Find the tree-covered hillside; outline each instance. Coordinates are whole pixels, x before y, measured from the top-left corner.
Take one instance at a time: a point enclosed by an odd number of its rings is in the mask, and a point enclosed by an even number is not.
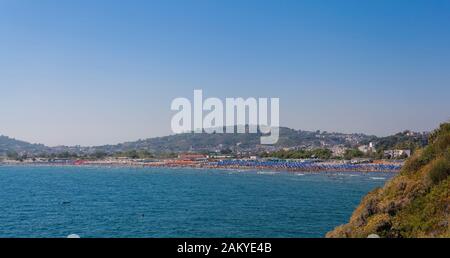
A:
[[[14,155],[20,153],[36,153],[47,152],[51,149],[41,144],[32,144],[27,142],[14,139],[6,136],[0,135],[0,156],[6,156],[7,154]]]

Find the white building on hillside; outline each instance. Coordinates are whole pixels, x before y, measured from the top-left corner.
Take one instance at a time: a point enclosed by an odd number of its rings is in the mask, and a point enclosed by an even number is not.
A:
[[[367,145],[362,145],[358,147],[358,151],[359,150],[364,153],[367,153],[372,152],[372,153],[376,152],[376,150],[374,146],[373,142],[371,142]]]

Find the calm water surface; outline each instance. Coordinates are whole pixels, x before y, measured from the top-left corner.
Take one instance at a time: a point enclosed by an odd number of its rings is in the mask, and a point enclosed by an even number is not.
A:
[[[375,187],[383,185],[392,175],[388,173],[271,173],[252,171],[242,171],[150,168],[109,168],[0,166],[0,237],[64,237],[75,232],[82,237],[323,237],[325,233],[340,224],[347,222],[349,217],[364,195]]]

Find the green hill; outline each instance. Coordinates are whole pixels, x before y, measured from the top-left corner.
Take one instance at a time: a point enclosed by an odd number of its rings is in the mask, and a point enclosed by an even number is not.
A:
[[[382,153],[383,149],[401,145],[406,148],[411,144],[415,146],[422,146],[427,142],[423,140],[425,133],[418,136],[407,135],[400,133],[393,136],[383,137],[379,137],[357,133],[344,133],[320,131],[313,131],[297,130],[285,127],[280,127],[279,141],[275,144],[271,146],[261,146],[260,141],[261,133],[250,134],[226,133],[206,134],[208,133],[187,133],[144,139],[116,144],[97,146],[66,146],[48,147],[41,144],[32,144],[22,141],[17,140],[4,136],[0,136],[0,156],[4,156],[7,152],[24,153],[31,155],[66,153],[78,154],[79,155],[97,153],[105,153],[110,154],[135,150],[146,151],[153,153],[165,153],[193,151],[194,152],[227,151],[232,150],[260,152],[267,150],[272,150],[282,148],[304,149],[327,148],[334,146],[344,146],[348,148],[355,148],[360,145],[374,142],[377,149]]]
[[[260,144],[261,133],[252,134],[224,133],[213,134],[201,133],[184,133],[174,135],[152,138],[114,145],[96,146],[96,150],[104,151],[109,153],[113,152],[131,150],[147,150],[153,152],[168,152],[191,151],[202,151],[222,148],[223,149],[235,148],[236,145],[239,144],[240,149],[256,149]],[[345,144],[352,144],[366,140],[371,137],[363,134],[353,134],[331,133],[316,131],[308,131],[296,130],[284,127],[280,127],[280,131],[279,140],[275,146],[282,147],[291,147],[300,145],[305,146],[319,146],[323,143],[330,145]]]
[[[353,213],[348,224],[342,225],[327,233],[326,237],[366,237],[371,234],[376,234],[382,237],[450,237],[450,159],[450,123],[444,123],[430,135],[429,145],[419,150],[411,157],[407,161],[400,174],[388,182],[384,187],[375,189],[367,195]]]
[[[20,153],[24,152],[29,153],[35,153],[46,152],[50,151],[50,148],[45,146],[41,144],[33,144],[23,141],[10,138],[6,136],[0,135],[0,156],[7,155],[5,154],[12,153]]]

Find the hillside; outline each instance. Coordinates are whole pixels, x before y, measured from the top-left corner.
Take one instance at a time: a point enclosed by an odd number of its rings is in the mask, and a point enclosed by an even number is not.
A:
[[[404,131],[395,134],[383,137],[374,137],[364,140],[361,144],[368,144],[369,142],[373,142],[377,149],[384,149],[382,150],[391,149],[409,149],[414,150],[418,148],[422,147],[426,145],[428,141],[428,133],[416,133],[409,131]]]
[[[366,237],[371,234],[377,234],[382,237],[450,237],[450,145],[450,123],[444,123],[434,132],[430,136],[429,145],[418,151],[408,159],[400,174],[391,180],[382,188],[377,188],[365,196],[352,215],[348,224],[342,225],[327,233],[326,237]]]
[[[0,156],[4,155],[8,152],[26,153],[33,155],[45,153],[60,153],[89,154],[100,152],[112,154],[113,153],[135,150],[144,150],[153,153],[164,153],[194,151],[195,152],[203,152],[227,150],[252,151],[275,150],[272,148],[283,148],[288,147],[301,149],[316,148],[328,148],[335,146],[355,147],[361,144],[365,144],[369,142],[375,142],[376,147],[378,143],[384,147],[393,147],[403,143],[419,146],[424,146],[423,136],[416,137],[416,136],[405,135],[400,133],[392,136],[382,137],[371,136],[359,133],[350,134],[320,131],[311,131],[297,130],[285,127],[280,127],[279,142],[273,146],[260,146],[260,140],[261,134],[239,134],[235,133],[213,134],[202,133],[202,134],[187,133],[151,138],[111,145],[95,146],[91,147],[75,146],[67,146],[49,147],[39,144],[32,144],[3,136],[0,136]]]
[[[15,152],[20,153],[24,152],[29,153],[37,153],[46,152],[50,151],[50,148],[45,146],[46,145],[38,144],[33,144],[23,141],[10,138],[6,136],[0,135],[0,156],[5,155],[9,152]]]
[[[256,149],[259,147],[261,134],[239,134],[235,133],[211,134],[204,133],[200,134],[188,133],[180,134],[148,139],[114,145],[108,145],[95,147],[96,151],[114,152],[135,149],[147,150],[153,152],[168,152],[191,151],[198,151],[228,149],[232,149],[239,145],[239,150]],[[342,144],[343,145],[353,145],[373,137],[362,134],[352,134],[332,133],[316,131],[310,131],[296,130],[284,127],[280,127],[280,131],[279,142],[274,146],[283,147],[310,147],[331,146]]]

